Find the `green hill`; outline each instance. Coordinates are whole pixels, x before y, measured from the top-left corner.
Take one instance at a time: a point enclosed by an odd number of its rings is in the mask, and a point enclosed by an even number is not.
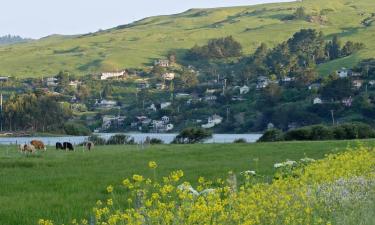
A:
[[[363,58],[373,57],[375,52],[375,22],[375,0],[304,0],[299,2],[269,4],[250,6],[209,9],[192,9],[180,14],[152,17],[104,31],[82,35],[69,36],[53,35],[33,42],[0,47],[0,74],[21,77],[34,77],[52,75],[61,70],[68,70],[78,75],[129,68],[138,68],[150,65],[154,59],[162,57],[170,50],[174,50],[180,55],[193,45],[205,43],[208,39],[232,35],[244,46],[245,53],[251,53],[262,41],[272,46],[285,40],[302,28],[311,28],[322,30],[328,37],[336,33],[344,40],[350,40],[364,43],[367,47],[358,53],[320,66],[320,72],[325,73],[343,66],[350,67]],[[283,19],[295,13],[297,7],[304,7],[310,18],[309,20],[287,20]]]

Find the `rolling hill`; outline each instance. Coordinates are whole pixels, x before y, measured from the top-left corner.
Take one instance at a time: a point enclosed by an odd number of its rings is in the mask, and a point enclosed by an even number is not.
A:
[[[350,40],[364,43],[367,48],[354,55],[321,65],[319,70],[323,74],[343,66],[349,67],[362,59],[375,56],[375,0],[305,0],[295,2],[224,8],[206,9],[192,9],[180,14],[151,17],[133,23],[94,33],[70,36],[54,35],[31,42],[0,47],[0,75],[8,75],[18,77],[36,77],[56,74],[59,70],[67,70],[77,75],[130,68],[140,68],[150,65],[154,59],[162,57],[170,50],[174,50],[180,55],[195,44],[204,44],[208,39],[232,35],[243,45],[245,53],[251,53],[262,41],[272,46],[285,40],[302,28],[311,28],[322,30],[327,37],[337,34],[344,40]],[[298,7],[304,7],[307,13],[312,16],[310,20],[285,20],[284,18],[293,14]]]

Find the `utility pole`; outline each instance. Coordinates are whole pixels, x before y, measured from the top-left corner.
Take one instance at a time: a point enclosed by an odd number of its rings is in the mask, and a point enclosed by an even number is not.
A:
[[[334,110],[330,110],[332,119],[332,123],[334,127],[335,124],[334,113]]]
[[[227,109],[227,114],[226,112],[227,116],[227,122],[229,122],[229,118],[230,110],[228,106]]]

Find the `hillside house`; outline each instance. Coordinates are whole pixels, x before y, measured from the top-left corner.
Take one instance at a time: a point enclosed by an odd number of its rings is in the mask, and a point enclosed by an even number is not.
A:
[[[257,84],[256,88],[259,90],[259,89],[263,89],[267,87],[270,83],[270,81],[267,77],[263,76],[259,76],[257,80]]]
[[[162,78],[165,80],[171,81],[172,80],[175,78],[175,73],[166,73],[162,75]]]
[[[166,87],[167,86],[163,83],[159,83],[155,84],[156,89],[159,90],[164,90]]]
[[[347,107],[351,107],[353,102],[353,100],[351,96],[348,98],[346,98],[342,100],[342,104]]]
[[[100,77],[101,80],[106,80],[112,78],[118,78],[126,75],[126,71],[124,70],[125,71],[109,72],[103,72]]]
[[[349,70],[343,67],[343,68],[337,71],[336,70],[336,74],[341,78],[345,78],[348,77],[349,73]]]
[[[123,126],[126,118],[127,117],[121,116],[104,115],[102,119],[102,129],[105,130],[109,129],[112,126]]]
[[[222,117],[216,114],[214,115],[209,117],[208,119],[208,123],[206,124],[201,125],[203,129],[204,128],[207,129],[212,128],[217,125],[222,123],[223,119]]]
[[[153,131],[158,133],[167,132],[173,130],[174,126],[171,122],[170,124],[170,120],[168,116],[164,116],[160,119],[162,120],[153,120],[151,124],[152,124],[152,127]]]
[[[367,83],[371,86],[375,86],[375,80],[371,80]]]
[[[295,79],[294,77],[285,76],[287,77],[283,77],[281,80],[281,82],[286,83],[288,83],[296,80]]]
[[[154,66],[167,67],[171,66],[170,65],[170,61],[166,59],[159,59],[154,61]]]
[[[353,80],[352,83],[354,88],[359,89],[362,87],[364,81],[362,80]]]
[[[58,84],[58,79],[53,77],[49,78],[46,78],[46,85],[49,87],[56,87]]]
[[[213,95],[207,95],[209,96],[205,96],[204,99],[205,101],[209,102],[216,101],[217,100],[217,96]]]
[[[324,102],[318,97],[317,97],[313,99],[313,103],[314,105],[318,104],[322,104]]]
[[[245,86],[240,87],[239,91],[240,89],[240,95],[244,95],[248,93],[249,93],[250,89],[247,85],[243,85]]]
[[[164,109],[170,106],[171,106],[172,103],[170,102],[162,102],[160,105],[160,109]]]
[[[5,82],[9,80],[11,78],[8,76],[0,76],[0,82]]]
[[[145,82],[138,82],[137,84],[137,88],[142,89],[146,89],[150,87],[148,86],[150,86],[148,82],[144,81]]]
[[[314,84],[310,84],[308,88],[310,90],[316,90],[320,89],[321,85],[320,83],[312,83]]]
[[[117,102],[116,101],[101,99],[103,100],[98,101],[98,99],[95,104],[96,107],[104,109],[109,109],[114,107],[117,106]]]
[[[179,99],[185,98],[189,98],[192,96],[190,94],[184,93],[178,93],[174,96]]]
[[[82,82],[81,82],[77,80],[73,81],[71,81],[69,82],[69,86],[73,87],[73,88],[77,89],[78,86],[81,85]]]
[[[150,125],[149,124],[153,121],[152,120],[145,116],[139,116],[137,117],[136,117],[138,121],[136,122],[138,123],[144,126]]]

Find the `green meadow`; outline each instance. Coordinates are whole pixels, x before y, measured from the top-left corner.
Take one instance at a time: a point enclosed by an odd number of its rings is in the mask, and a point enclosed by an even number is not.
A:
[[[79,76],[91,73],[116,70],[127,68],[143,68],[152,64],[153,60],[165,56],[169,50],[175,51],[180,57],[188,49],[195,45],[205,44],[209,39],[232,35],[243,45],[245,54],[250,53],[263,42],[273,46],[286,40],[294,33],[303,28],[312,28],[323,31],[329,39],[335,34],[339,35],[343,41],[351,40],[364,43],[367,47],[357,54],[321,65],[319,69],[322,74],[326,74],[343,66],[350,67],[356,64],[359,60],[374,56],[375,49],[374,22],[364,26],[361,22],[368,18],[372,21],[375,10],[375,0],[358,0],[354,1],[342,0],[303,0],[305,1],[225,8],[205,9],[192,9],[179,14],[146,18],[131,24],[87,34],[70,36],[56,35],[49,36],[33,42],[0,47],[0,74],[21,77],[38,77],[54,75],[61,70],[67,70]],[[286,22],[283,18],[294,13],[297,7],[304,7],[309,15],[319,15],[324,17],[325,22],[295,20]]]
[[[43,218],[53,219],[58,224],[70,222],[74,218],[89,218],[92,214],[92,208],[97,200],[104,200],[107,185],[120,185],[122,180],[130,177],[134,174],[141,174],[147,176],[154,176],[148,167],[149,160],[158,162],[157,178],[160,179],[171,171],[179,169],[183,170],[185,175],[183,180],[196,184],[200,176],[212,179],[226,177],[229,171],[235,172],[240,179],[242,170],[256,170],[259,180],[268,182],[272,180],[275,170],[272,164],[288,160],[296,160],[306,157],[317,159],[323,158],[326,153],[333,153],[344,150],[349,146],[355,146],[359,143],[355,141],[325,141],[323,142],[297,142],[242,144],[207,144],[185,145],[164,145],[150,146],[142,149],[137,146],[96,146],[92,152],[84,152],[82,147],[73,152],[57,151],[51,148],[34,156],[25,156],[18,152],[16,146],[0,146],[0,224],[17,225],[36,224],[38,219]],[[375,140],[364,141],[364,145],[375,146]]]

